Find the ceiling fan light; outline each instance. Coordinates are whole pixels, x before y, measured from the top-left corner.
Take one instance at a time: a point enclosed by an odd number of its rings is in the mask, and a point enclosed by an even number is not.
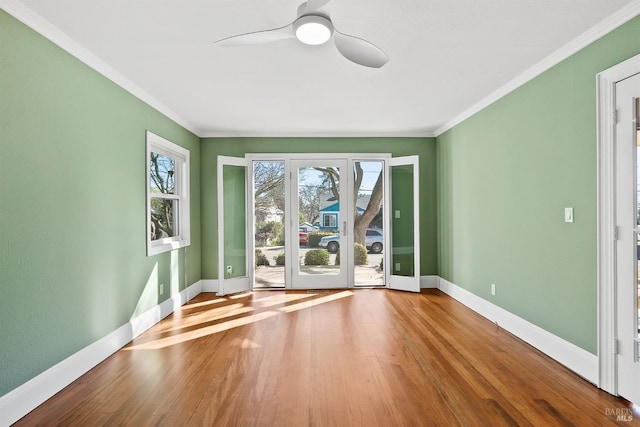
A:
[[[308,15],[300,18],[294,23],[294,27],[296,38],[301,42],[310,45],[320,45],[326,43],[331,37],[333,31],[333,27],[330,20],[318,15]]]

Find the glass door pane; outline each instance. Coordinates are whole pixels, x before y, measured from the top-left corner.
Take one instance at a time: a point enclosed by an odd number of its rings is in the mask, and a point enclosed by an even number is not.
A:
[[[292,258],[292,287],[305,288],[321,288],[346,287],[346,254],[348,249],[344,243],[346,239],[346,229],[345,186],[342,178],[346,168],[346,160],[293,160],[292,165],[292,215],[295,220],[291,221],[290,238],[291,245],[294,249]]]
[[[383,211],[384,189],[384,160],[353,160],[354,190],[354,199],[353,212],[354,222],[353,226],[354,246],[354,269],[355,285],[368,286],[385,286],[383,270],[383,251],[385,247],[384,234],[384,218]]]
[[[224,165],[224,181],[223,185],[224,191],[224,215],[225,225],[224,252],[225,278],[227,279],[247,276],[246,235],[246,218],[245,167],[229,165]]]
[[[255,287],[270,288],[280,288],[285,287],[285,236],[287,231],[285,227],[285,162],[281,160],[253,161],[253,177],[255,232],[254,238],[255,246],[255,270],[254,279]]]
[[[413,277],[415,273],[414,257],[415,249],[413,242],[413,237],[414,231],[413,224],[414,220],[413,216],[414,202],[412,197],[408,196],[413,193],[413,165],[392,166],[392,203],[393,211],[392,224],[393,228],[392,241],[392,266],[394,275]]]
[[[219,291],[221,295],[249,290],[250,286],[247,249],[248,244],[247,237],[247,186],[246,181],[247,169],[244,159],[222,156],[218,156],[218,234],[219,238],[218,245],[218,269]]]

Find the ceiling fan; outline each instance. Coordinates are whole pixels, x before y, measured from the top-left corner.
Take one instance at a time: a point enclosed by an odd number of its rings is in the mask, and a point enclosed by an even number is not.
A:
[[[291,23],[282,27],[246,33],[227,37],[214,42],[215,45],[223,47],[262,44],[285,39],[297,39],[301,42],[308,45],[320,45],[329,41],[332,37],[338,51],[347,59],[357,64],[368,67],[379,68],[388,62],[389,58],[382,50],[373,44],[361,38],[340,32],[334,27],[328,12],[323,11],[323,7],[331,0],[307,0],[298,7],[297,18]]]

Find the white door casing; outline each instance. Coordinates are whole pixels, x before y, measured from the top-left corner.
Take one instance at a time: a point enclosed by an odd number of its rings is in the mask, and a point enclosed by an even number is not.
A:
[[[598,263],[598,333],[599,387],[614,395],[618,395],[617,342],[617,311],[616,288],[617,252],[617,232],[615,187],[616,177],[616,127],[618,116],[616,112],[616,87],[618,83],[640,72],[640,54],[597,75],[597,135],[598,201],[597,205],[598,213],[597,229],[598,243],[597,253]]]

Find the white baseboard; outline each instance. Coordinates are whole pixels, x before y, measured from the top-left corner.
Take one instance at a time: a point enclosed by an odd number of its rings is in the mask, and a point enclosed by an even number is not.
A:
[[[219,289],[219,283],[217,279],[203,279],[201,280],[202,286],[202,292],[211,292],[218,293]]]
[[[179,293],[174,295],[130,321],[132,332],[132,339],[138,336],[185,304],[191,299],[202,292],[202,283],[200,280]]]
[[[421,289],[430,288],[438,288],[439,282],[439,276],[435,275],[432,275],[428,276],[421,276],[420,279],[420,287]]]
[[[104,337],[82,349],[25,383],[0,398],[0,427],[9,426],[21,418],[124,346],[139,335],[197,295],[202,292],[202,283],[199,281],[118,328]]]
[[[549,356],[594,384],[598,385],[599,371],[598,357],[591,353],[527,321],[444,279],[439,278],[439,289],[492,322],[497,322],[500,327],[508,331]]]

